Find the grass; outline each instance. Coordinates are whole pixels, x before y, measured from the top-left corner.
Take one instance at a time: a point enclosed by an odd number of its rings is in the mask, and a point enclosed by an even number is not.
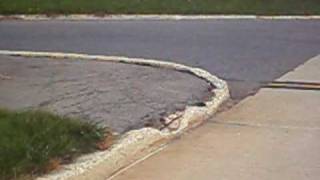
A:
[[[54,169],[58,165],[66,161],[70,161],[78,155],[96,150],[98,141],[99,143],[105,138],[106,130],[97,126],[97,125],[82,122],[78,120],[65,117],[61,117],[47,112],[37,111],[14,112],[8,110],[0,109],[0,180],[15,179],[27,179]]]
[[[0,14],[68,14],[73,13],[110,14],[133,14],[137,13],[148,14],[245,14],[268,15],[299,15],[320,14],[320,4],[319,0],[0,0]]]

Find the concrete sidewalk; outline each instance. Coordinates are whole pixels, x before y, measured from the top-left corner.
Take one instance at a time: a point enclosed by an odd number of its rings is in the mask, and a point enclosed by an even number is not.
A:
[[[226,179],[231,180],[252,180],[256,179],[263,180],[299,180],[306,179],[319,180],[320,173],[320,90],[270,89],[261,89],[255,96],[249,97],[230,110],[219,114],[208,123],[173,143],[163,151],[115,177],[116,180],[198,180]],[[280,78],[281,81],[295,81],[320,82],[320,55],[310,60],[293,71]]]

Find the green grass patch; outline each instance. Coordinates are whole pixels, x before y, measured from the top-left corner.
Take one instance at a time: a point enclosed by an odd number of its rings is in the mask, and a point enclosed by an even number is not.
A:
[[[15,179],[25,179],[44,173],[53,168],[49,166],[55,166],[55,163],[61,163],[65,161],[70,161],[75,157],[83,153],[87,153],[96,150],[98,143],[105,139],[106,129],[98,127],[97,125],[83,122],[75,119],[57,116],[47,112],[37,111],[16,112],[0,109],[0,180]]]
[[[320,14],[320,4],[319,0],[0,0],[0,14],[68,14],[73,13],[110,14],[134,14],[138,13],[147,14],[245,14],[268,15],[299,15]]]

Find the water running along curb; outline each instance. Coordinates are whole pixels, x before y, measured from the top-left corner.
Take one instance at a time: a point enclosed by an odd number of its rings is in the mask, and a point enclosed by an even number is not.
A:
[[[204,106],[187,106],[183,112],[176,112],[181,115],[177,120],[179,124],[178,128],[174,130],[167,129],[159,130],[152,128],[145,128],[130,131],[122,136],[119,141],[108,150],[85,155],[77,159],[73,164],[65,165],[59,170],[44,176],[38,178],[38,180],[57,179],[72,179],[77,180],[92,179],[93,176],[96,180],[109,178],[110,177],[120,170],[149,155],[157,151],[172,139],[176,137],[187,130],[200,124],[214,114],[222,103],[229,98],[229,91],[226,82],[204,70],[199,68],[195,68],[175,63],[150,59],[133,58],[114,56],[91,55],[71,53],[44,52],[22,51],[14,51],[0,50],[0,55],[45,58],[66,59],[76,59],[102,61],[150,66],[153,67],[164,68],[189,73],[205,80],[213,86],[211,99],[206,102]]]

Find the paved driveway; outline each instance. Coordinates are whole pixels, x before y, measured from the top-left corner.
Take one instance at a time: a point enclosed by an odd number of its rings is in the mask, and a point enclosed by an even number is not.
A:
[[[120,133],[146,126],[151,126],[157,128],[162,128],[161,118],[177,111],[181,111],[188,105],[198,104],[211,98],[211,87],[207,82],[192,75],[172,70],[135,65],[97,61],[61,59],[10,57],[5,56],[0,56],[0,107],[4,107],[12,109],[21,109],[38,108],[47,110],[58,114],[76,117],[85,120],[98,122]],[[1,75],[5,77],[1,79]]]
[[[207,20],[197,21],[193,20],[177,21],[160,21],[140,20],[138,21],[87,21],[75,22],[53,21],[32,22],[14,21],[0,21],[0,49],[21,50],[33,50],[75,52],[95,54],[120,55],[135,57],[141,57],[163,59],[183,63],[188,65],[202,67],[228,81],[234,99],[240,100],[255,90],[262,81],[270,81],[295,68],[320,52],[320,20]]]

